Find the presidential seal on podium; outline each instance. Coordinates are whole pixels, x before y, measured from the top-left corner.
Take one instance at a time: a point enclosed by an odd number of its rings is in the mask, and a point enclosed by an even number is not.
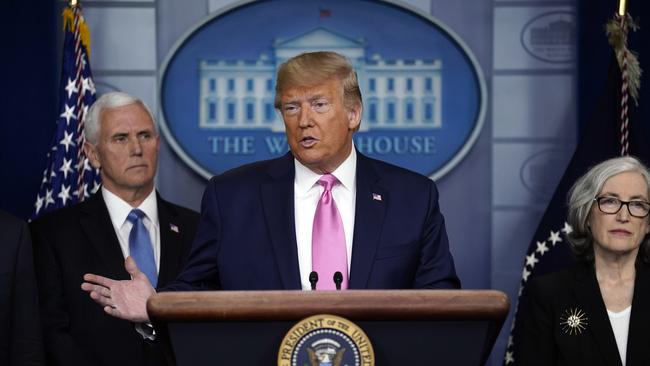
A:
[[[333,315],[322,314],[309,317],[300,321],[290,329],[282,341],[278,355],[278,366],[375,366],[374,352],[369,339],[362,329],[352,322],[344,318]]]

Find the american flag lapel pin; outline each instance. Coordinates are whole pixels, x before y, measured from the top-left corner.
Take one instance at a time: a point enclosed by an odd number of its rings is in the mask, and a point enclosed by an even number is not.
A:
[[[170,223],[170,230],[176,233],[179,233],[179,227],[176,225],[172,223]]]
[[[381,195],[376,193],[372,193],[372,199],[376,201],[382,201],[382,197]]]

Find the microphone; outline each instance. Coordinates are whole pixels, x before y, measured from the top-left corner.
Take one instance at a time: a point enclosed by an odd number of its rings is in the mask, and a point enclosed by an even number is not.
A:
[[[342,273],[340,271],[336,271],[333,276],[333,280],[336,286],[336,290],[341,290],[341,286],[343,279]]]
[[[311,290],[316,290],[316,285],[318,281],[318,274],[316,271],[312,271],[309,276],[309,281],[311,285]]]

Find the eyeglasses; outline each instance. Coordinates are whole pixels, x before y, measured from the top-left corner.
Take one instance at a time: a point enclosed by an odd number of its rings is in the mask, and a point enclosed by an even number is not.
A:
[[[623,201],[617,198],[613,197],[603,196],[605,197],[597,197],[593,199],[597,201],[600,211],[606,214],[614,214],[618,213],[623,205],[626,205],[630,215],[637,218],[643,218],[649,215],[650,209],[650,203],[641,200]]]

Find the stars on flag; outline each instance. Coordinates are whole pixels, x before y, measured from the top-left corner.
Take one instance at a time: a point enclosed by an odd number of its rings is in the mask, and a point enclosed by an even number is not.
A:
[[[53,198],[53,190],[49,189],[47,191],[46,189],[45,200],[45,207],[46,207],[51,204],[55,204],[55,202]]]
[[[514,363],[513,352],[509,351],[507,353],[506,351],[505,362],[507,364]]]
[[[560,231],[554,231],[552,230],[551,229],[549,238],[547,240],[553,243],[552,244],[554,247],[558,242],[562,242],[562,238],[560,236]]]
[[[83,131],[84,118],[87,114],[90,105],[95,101],[96,91],[87,57],[87,46],[78,30],[86,29],[83,25],[84,21],[79,7],[71,7],[64,10],[64,19],[73,19],[73,21],[64,21],[64,40],[62,72],[59,94],[60,95],[59,116],[56,122],[56,129],[50,150],[47,155],[47,163],[40,189],[34,205],[35,211],[32,216],[33,219],[44,213],[79,202],[98,190],[100,186],[99,172],[90,165],[82,149],[84,140]]]
[[[548,239],[540,241],[536,241],[536,248],[526,255],[524,267],[522,271],[522,279],[518,293],[518,297],[521,297],[525,286],[536,265],[544,255],[556,247],[556,244],[563,242],[561,234],[568,235],[573,231],[572,227],[566,222],[564,222],[563,228],[556,231],[550,230]],[[514,343],[512,333],[508,339],[504,361],[506,365],[514,363],[514,353],[513,349]],[[515,320],[514,317],[511,326],[511,333],[515,326]],[[515,314],[516,315],[518,307],[515,307]],[[552,245],[549,247],[549,243]]]
[[[82,164],[84,172],[85,171],[92,171],[93,169],[88,158],[84,158],[82,162],[79,162],[78,169]]]
[[[538,252],[542,257],[549,249],[547,245],[546,246],[546,241],[541,241],[543,242],[537,241],[536,244],[536,248],[537,246],[536,252]]]
[[[573,232],[573,228],[566,222],[565,221],[564,226],[561,230],[565,235],[568,235],[572,233]]]
[[[74,136],[74,132],[73,134],[72,132],[68,134],[68,131],[64,131],[64,137],[59,143],[59,144],[64,145],[66,150],[66,155],[71,145],[75,145],[75,141],[74,143],[72,140]]]
[[[95,94],[96,90],[93,82],[91,78],[90,77],[86,78],[82,77],[82,89],[81,94],[85,94],[86,92],[90,92],[91,94]]]
[[[40,210],[44,203],[44,198],[40,196],[37,196],[37,199],[35,203],[35,210],[36,212],[40,211]]]
[[[539,261],[535,256],[535,252],[534,252],[527,256],[526,257],[526,266],[531,266],[529,267],[534,268],[535,264]]]
[[[76,121],[76,117],[74,113],[74,106],[71,107],[66,104],[64,104],[65,111],[60,115],[60,117],[65,119],[66,121],[66,125],[69,125],[71,119],[75,119]]]
[[[551,230],[549,234],[549,238],[546,240],[536,242],[536,249],[528,254],[525,258],[524,270],[522,274],[522,278],[525,283],[531,273],[525,268],[528,267],[532,270],[542,257],[550,250],[547,242],[552,244],[552,248],[556,246],[556,244],[562,242],[563,240],[560,235],[562,233],[567,235],[573,231],[570,225],[566,221],[563,228],[557,231]]]
[[[62,200],[62,204],[65,206],[67,202],[67,200],[69,200],[71,199],[70,192],[70,187],[63,184],[61,190],[57,196]]]
[[[72,98],[71,97],[73,93],[78,93],[78,89],[76,85],[77,81],[75,78],[74,80],[69,78],[66,86],[65,89],[66,90],[68,94],[68,98]]]
[[[72,159],[66,159],[64,156],[63,160],[64,160],[59,170],[63,172],[64,176],[64,179],[67,179],[67,175],[73,172],[73,170],[71,166],[72,162]]]
[[[97,180],[93,182],[93,186],[91,190],[92,195],[93,194],[97,192],[100,189],[101,185],[100,181],[98,180]]]

